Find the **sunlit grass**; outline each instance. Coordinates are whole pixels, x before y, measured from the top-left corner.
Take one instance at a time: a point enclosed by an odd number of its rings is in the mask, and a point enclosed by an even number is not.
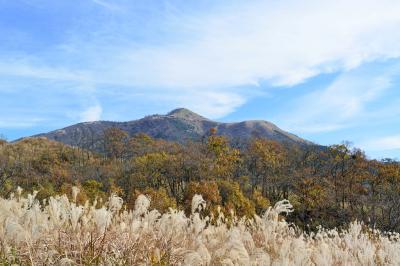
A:
[[[141,194],[136,201],[134,210],[126,210],[121,198],[113,195],[100,209],[96,203],[79,206],[73,202],[78,192],[75,188],[71,202],[65,195],[50,198],[41,204],[35,198],[35,194],[21,195],[21,190],[7,199],[0,198],[0,218],[1,264],[64,265],[214,265],[400,265],[400,251],[399,235],[395,233],[385,234],[368,228],[357,222],[351,223],[346,231],[328,230],[320,229],[318,233],[306,234],[284,221],[281,215],[291,213],[292,207],[288,201],[278,202],[273,208],[269,208],[261,217],[257,216],[251,219],[236,217],[224,217],[221,212],[218,217],[204,217],[200,214],[207,205],[199,194],[195,196],[192,203],[192,213],[188,216],[182,211],[172,209],[168,212],[162,215],[156,210],[149,210],[150,200]]]

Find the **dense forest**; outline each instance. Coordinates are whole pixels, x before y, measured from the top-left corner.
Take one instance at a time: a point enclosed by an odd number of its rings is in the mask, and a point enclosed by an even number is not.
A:
[[[239,143],[218,135],[213,130],[200,142],[188,142],[184,144],[155,139],[141,133],[130,138],[123,130],[112,128],[104,132],[98,152],[82,148],[69,146],[42,138],[27,138],[14,143],[9,143],[4,140],[0,140],[0,196],[9,197],[19,185],[27,193],[38,190],[37,199],[42,200],[59,193],[70,195],[73,186],[79,187],[81,192],[77,200],[81,203],[88,201],[103,203],[112,192],[123,198],[127,208],[133,208],[135,201],[140,194],[144,194],[151,198],[152,207],[164,213],[170,207],[181,209],[190,212],[192,197],[196,194],[201,194],[208,204],[204,211],[208,214],[216,213],[219,206],[228,216],[233,212],[238,216],[251,216],[262,213],[270,206],[283,199],[288,199],[293,205],[295,210],[287,219],[305,230],[312,230],[321,225],[328,227],[341,227],[356,219],[383,230],[400,231],[400,163],[392,160],[368,160],[362,150],[352,148],[346,143],[327,147],[315,146],[296,146],[260,138],[255,138]]]

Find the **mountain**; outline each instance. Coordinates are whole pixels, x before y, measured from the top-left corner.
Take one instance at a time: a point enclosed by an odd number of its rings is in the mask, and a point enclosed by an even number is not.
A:
[[[101,136],[106,129],[114,127],[128,132],[130,136],[140,133],[144,133],[156,138],[172,141],[183,142],[190,140],[197,141],[208,135],[211,128],[215,128],[218,135],[224,135],[234,140],[245,140],[254,137],[261,137],[287,143],[306,145],[312,144],[312,143],[279,128],[275,125],[269,122],[260,120],[255,120],[232,123],[223,123],[210,120],[184,108],[178,108],[165,115],[155,115],[147,116],[141,119],[125,122],[115,122],[107,121],[85,122],[69,126],[65,128],[33,136],[34,137],[42,137],[75,146],[87,147],[92,146]]]

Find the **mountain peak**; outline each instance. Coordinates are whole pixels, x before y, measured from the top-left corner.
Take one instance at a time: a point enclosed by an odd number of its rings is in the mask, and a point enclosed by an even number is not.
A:
[[[33,137],[45,137],[51,140],[59,141],[69,145],[92,149],[97,151],[101,145],[101,139],[107,129],[112,128],[118,128],[127,132],[130,137],[140,133],[144,133],[154,138],[180,142],[191,141],[201,141],[207,136],[213,127],[217,130],[218,135],[222,135],[236,141],[245,141],[253,137],[259,137],[287,143],[293,143],[303,145],[311,145],[311,143],[294,135],[280,129],[276,126],[266,121],[245,121],[234,123],[226,123],[213,121],[203,117],[185,108],[178,108],[165,115],[156,115],[150,116],[137,120],[123,122],[101,121],[89,123],[81,123],[50,132],[36,135]]]
[[[188,109],[184,108],[177,108],[168,113],[167,116],[172,116],[177,118],[181,118],[189,120],[209,120],[205,118],[196,113],[195,113]]]

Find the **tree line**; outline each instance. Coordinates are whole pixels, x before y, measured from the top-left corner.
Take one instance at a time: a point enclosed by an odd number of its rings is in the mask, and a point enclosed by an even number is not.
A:
[[[86,200],[101,202],[111,193],[119,194],[126,203],[126,208],[131,208],[139,194],[147,194],[152,200],[152,206],[165,213],[171,207],[190,211],[190,202],[194,194],[202,194],[208,205],[206,212],[213,215],[219,207],[229,216],[232,211],[237,215],[250,217],[256,213],[261,213],[272,204],[283,199],[288,199],[294,206],[295,212],[288,217],[290,221],[307,230],[311,230],[320,225],[327,227],[340,227],[354,220],[359,220],[383,230],[400,231],[400,163],[393,160],[369,160],[363,151],[352,147],[347,143],[325,147],[308,145],[304,146],[282,143],[266,139],[254,137],[238,145],[224,136],[220,136],[213,130],[199,142],[176,143],[152,138],[144,134],[129,136],[127,132],[114,128],[110,128],[104,132],[94,152],[81,147],[73,147],[42,138],[29,138],[13,143],[0,140],[0,196],[9,197],[18,185],[28,191],[38,190],[37,199],[42,200],[53,195],[61,193],[71,194],[72,185],[80,187],[79,201],[83,204]]]

